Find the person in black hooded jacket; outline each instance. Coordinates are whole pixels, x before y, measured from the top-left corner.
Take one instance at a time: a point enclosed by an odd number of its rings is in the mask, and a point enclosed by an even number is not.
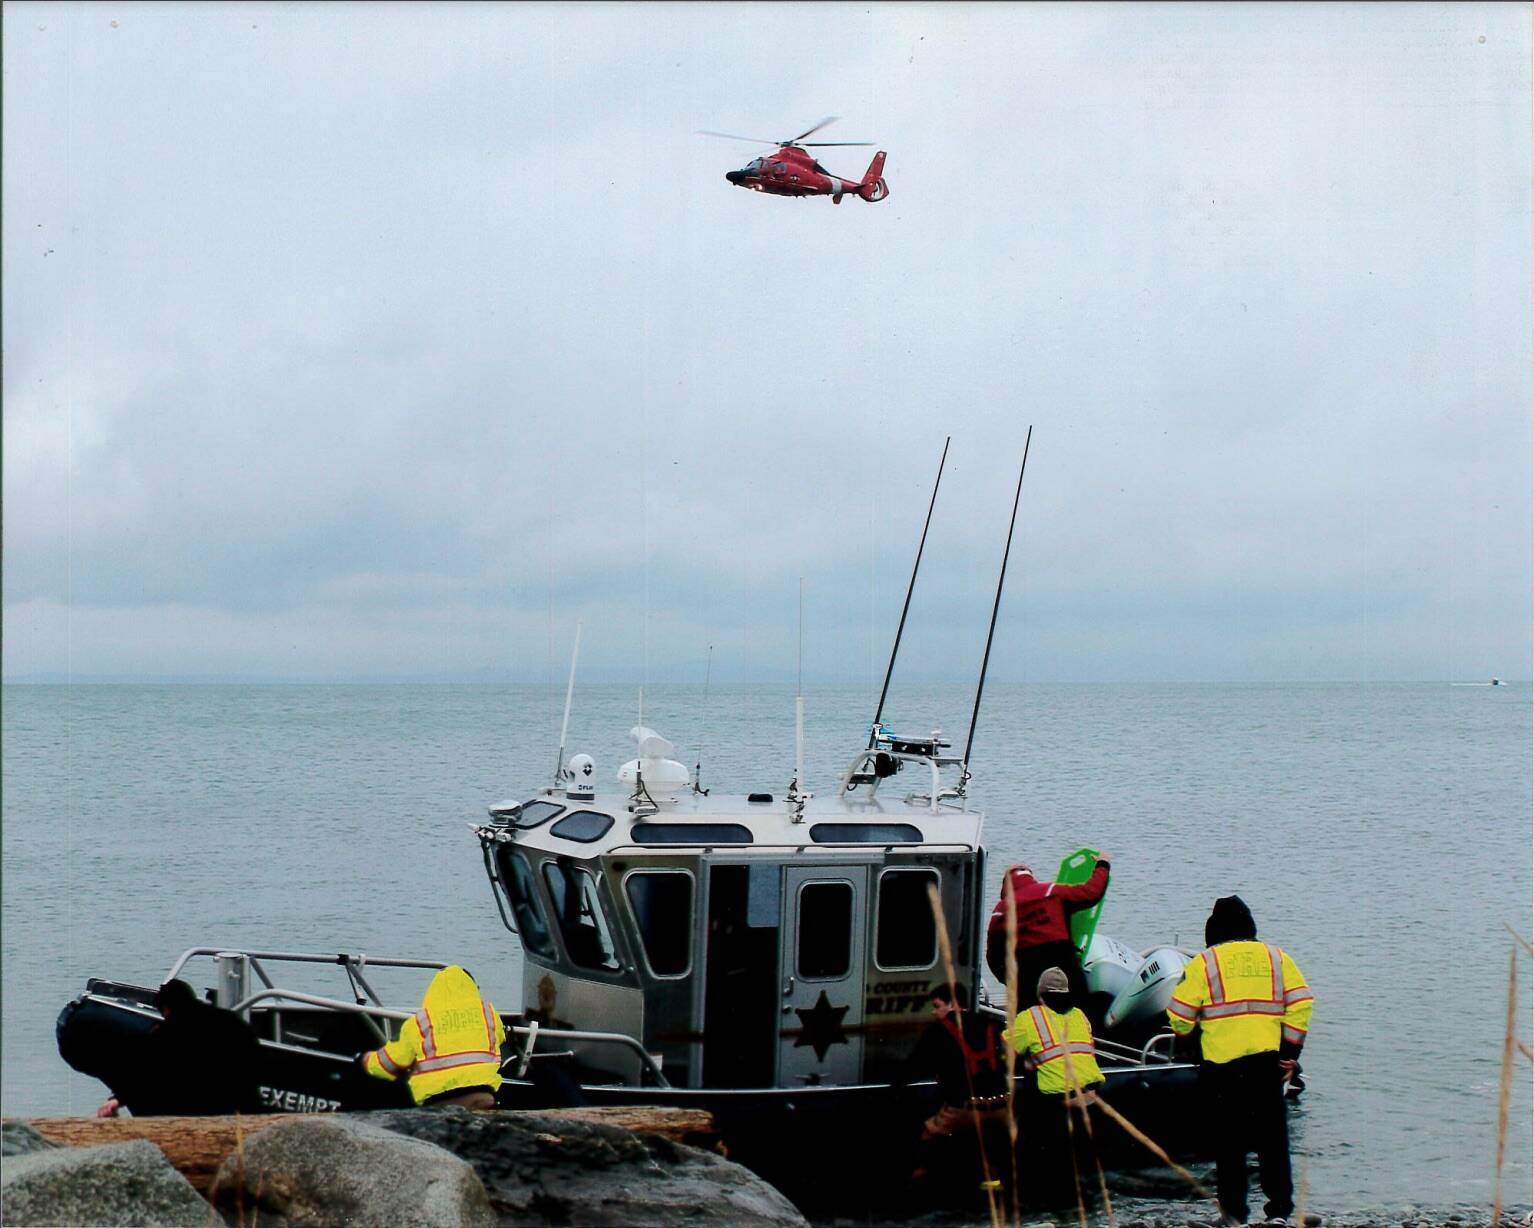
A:
[[[159,987],[155,1001],[163,1019],[140,1039],[130,1081],[97,1111],[97,1116],[115,1116],[124,1100],[138,1115],[212,1115],[259,1111],[258,1083],[262,1052],[256,1033],[241,1015],[199,1000],[190,984],[174,979]]]
[[[1284,1089],[1298,1071],[1297,1059],[1308,1029],[1313,995],[1294,959],[1279,947],[1259,941],[1252,913],[1238,896],[1217,899],[1205,927],[1206,949],[1189,963],[1167,1009],[1172,1030],[1187,1035],[1198,1029],[1202,1059],[1200,1072],[1217,1171],[1218,1199],[1225,1224],[1244,1224],[1247,1216],[1247,1154],[1256,1151],[1269,1224],[1286,1224],[1294,1209]]]

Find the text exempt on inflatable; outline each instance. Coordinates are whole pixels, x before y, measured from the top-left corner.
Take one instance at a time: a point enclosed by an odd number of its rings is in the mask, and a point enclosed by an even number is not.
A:
[[[934,986],[928,980],[910,980],[906,981],[881,981],[872,985],[865,1002],[865,1015],[894,1015],[920,1012],[926,1008],[929,996]]]
[[[258,1090],[262,1104],[272,1110],[292,1112],[334,1112],[340,1110],[341,1101],[261,1085]]]

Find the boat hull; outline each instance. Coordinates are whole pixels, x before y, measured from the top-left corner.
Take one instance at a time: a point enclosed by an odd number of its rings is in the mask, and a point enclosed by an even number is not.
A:
[[[917,1163],[921,1123],[940,1107],[935,1084],[706,1089],[641,1087],[582,1082],[572,1064],[534,1061],[537,1078],[505,1080],[498,1096],[499,1108],[530,1111],[575,1106],[666,1106],[705,1110],[712,1115],[726,1152],[804,1205],[866,1204],[870,1189],[899,1189]],[[308,1030],[332,1046],[329,1050],[263,1039],[257,1079],[261,1112],[345,1112],[409,1106],[406,1087],[366,1076],[354,1059],[366,1044],[336,1046],[335,1018],[316,1010]],[[134,1115],[151,1116],[162,1112],[149,1090],[134,1083],[134,1051],[157,1021],[149,989],[93,981],[91,990],[63,1008],[56,1027],[60,1053],[73,1068],[103,1081]],[[1105,1098],[1168,1151],[1186,1157],[1201,1149],[1190,1131],[1197,1068],[1182,1062],[1106,1070]],[[1144,1163],[1148,1155],[1118,1132],[1098,1140],[1106,1157],[1119,1164]],[[1015,1094],[1024,1136],[1033,1095],[1019,1076]],[[285,1010],[284,1033],[290,1036],[307,1025]],[[258,1035],[272,1028],[252,1012]]]

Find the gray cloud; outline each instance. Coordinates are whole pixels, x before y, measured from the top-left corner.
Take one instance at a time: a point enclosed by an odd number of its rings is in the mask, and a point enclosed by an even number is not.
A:
[[[808,670],[861,681],[887,649],[943,435],[956,436],[911,632],[911,669],[967,678],[977,663],[1024,431],[1037,426],[996,667],[1001,677],[1428,677],[1530,673],[1529,15],[1519,9],[847,7],[52,7],[14,4],[5,28],[5,672],[323,677],[542,672],[585,616],[594,672],[688,675],[711,639],[726,677],[791,676],[798,577],[805,576]],[[722,181],[751,150],[691,135],[697,127],[788,132],[834,109],[847,118],[827,137],[880,139],[894,194],[880,206],[759,199]],[[855,175],[867,150],[825,150],[829,165]]]

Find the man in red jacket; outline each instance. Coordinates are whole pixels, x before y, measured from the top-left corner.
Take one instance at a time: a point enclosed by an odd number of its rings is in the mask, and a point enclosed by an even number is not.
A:
[[[1004,878],[1001,895],[989,921],[987,941],[987,964],[994,975],[1006,984],[1006,900],[1009,891],[1015,903],[1019,1009],[1036,1004],[1036,980],[1049,966],[1065,969],[1075,1005],[1085,1005],[1086,987],[1078,956],[1070,937],[1069,920],[1072,913],[1089,908],[1103,897],[1109,882],[1109,856],[1099,851],[1095,868],[1087,882],[1069,885],[1037,881],[1030,867],[1022,863],[1011,867]]]

